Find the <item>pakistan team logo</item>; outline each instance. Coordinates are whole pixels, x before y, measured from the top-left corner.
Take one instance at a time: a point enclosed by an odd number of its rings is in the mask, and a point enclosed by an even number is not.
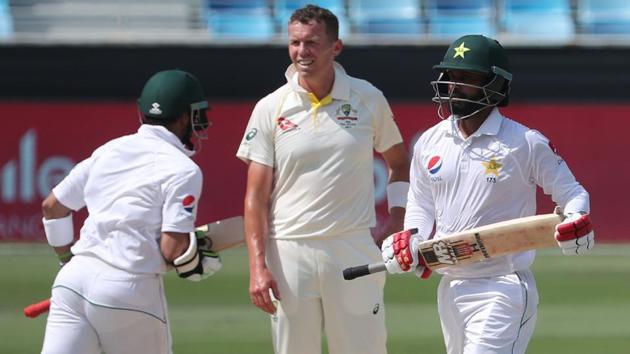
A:
[[[250,141],[251,140],[255,137],[257,133],[257,129],[256,128],[252,128],[246,135],[245,137],[246,141]]]

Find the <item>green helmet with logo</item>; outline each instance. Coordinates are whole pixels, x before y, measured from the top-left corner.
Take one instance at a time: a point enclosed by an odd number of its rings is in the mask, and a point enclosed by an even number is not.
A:
[[[449,71],[458,70],[482,74],[487,76],[487,81],[483,86],[469,85],[482,89],[485,97],[473,102],[485,107],[492,106],[506,106],[509,101],[509,92],[512,79],[509,61],[505,51],[497,40],[480,35],[465,35],[454,41],[447,50],[441,62],[432,68],[440,72],[438,80],[432,82],[436,95],[432,101],[443,103],[452,99],[458,99],[449,97],[448,84],[460,84],[449,79]]]
[[[190,114],[193,130],[197,131],[206,129],[209,125],[205,112],[208,108],[208,103],[206,100],[204,91],[199,81],[190,73],[177,69],[161,71],[153,75],[145,84],[138,102],[139,109],[145,116],[150,118],[155,121],[163,120],[168,122],[179,117],[186,112]]]

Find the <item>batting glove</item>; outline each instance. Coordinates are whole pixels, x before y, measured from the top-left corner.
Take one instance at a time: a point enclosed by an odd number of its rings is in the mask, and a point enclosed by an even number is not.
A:
[[[386,238],[381,245],[382,257],[388,272],[393,274],[402,273],[413,271],[419,276],[424,279],[428,278],[432,271],[426,267],[423,260],[419,255],[419,246],[423,239],[419,234],[417,229],[411,229],[395,233]]]
[[[222,264],[218,253],[210,250],[209,248],[211,244],[210,240],[206,237],[203,231],[189,233],[190,241],[189,246],[185,253],[172,262],[179,276],[188,280],[195,281],[200,281],[212,275],[221,269]]]
[[[563,254],[568,255],[577,255],[586,253],[594,247],[595,240],[591,222],[588,214],[574,213],[565,214],[566,217],[563,222],[556,226],[555,238],[559,246],[562,250]]]

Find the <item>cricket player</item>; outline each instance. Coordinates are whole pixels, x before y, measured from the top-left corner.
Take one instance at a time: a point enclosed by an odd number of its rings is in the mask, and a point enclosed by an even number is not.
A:
[[[293,12],[288,25],[289,55],[292,62],[285,74],[287,83],[258,102],[252,114],[236,156],[249,164],[244,216],[250,268],[250,296],[254,305],[271,315],[273,342],[276,353],[321,354],[321,333],[323,328],[327,337],[329,354],[386,353],[386,334],[383,300],[384,274],[349,282],[343,280],[340,275],[343,269],[352,265],[380,260],[378,245],[384,236],[371,237],[370,228],[375,226],[373,167],[374,150],[382,154],[389,168],[388,200],[390,210],[389,231],[402,226],[408,186],[408,157],[388,103],[381,92],[368,82],[349,76],[335,60],[344,47],[338,36],[338,21],[335,15],[326,9],[310,5]]]
[[[415,271],[425,279],[431,274],[418,260],[418,243],[430,237],[434,225],[436,238],[475,227],[536,214],[536,186],[541,186],[563,210],[567,219],[556,227],[556,239],[564,254],[570,255],[583,254],[594,246],[594,236],[589,218],[589,195],[576,180],[564,161],[542,134],[502,115],[498,107],[507,106],[512,75],[505,51],[496,40],[479,35],[466,35],[453,42],[440,63],[433,67],[440,73],[437,81],[432,82],[435,93],[434,101],[439,103],[438,115],[444,120],[422,134],[414,147],[410,176],[410,186],[404,229],[418,228],[418,232],[392,235],[383,242],[382,253],[388,271],[392,273]],[[536,251],[528,251],[466,265],[449,267],[438,270],[442,275],[438,290],[438,308],[446,347],[449,354],[496,353],[525,353],[536,322],[538,294],[531,268]]]
[[[44,228],[49,244],[54,247],[64,265],[55,279],[42,354],[65,354],[171,353],[171,338],[162,275],[173,266],[181,277],[195,281],[211,275],[222,267],[218,255],[206,251],[196,239],[194,226],[202,184],[202,171],[191,159],[195,151],[195,141],[204,137],[209,124],[205,112],[208,106],[201,84],[193,75],[180,70],[169,70],[156,73],[147,81],[138,101],[142,124],[137,133],[112,140],[95,150],[91,156],[81,162],[57,185],[43,202]],[[80,232],[80,239],[74,243],[72,212],[87,206],[89,214]]]

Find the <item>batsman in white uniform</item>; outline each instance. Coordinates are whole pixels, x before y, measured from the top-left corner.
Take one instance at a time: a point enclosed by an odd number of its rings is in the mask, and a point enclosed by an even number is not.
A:
[[[435,238],[483,225],[536,214],[536,189],[539,185],[564,211],[566,219],[556,227],[556,239],[564,254],[573,255],[585,253],[594,246],[594,236],[589,218],[589,195],[575,179],[567,165],[543,135],[502,115],[497,106],[507,106],[512,77],[506,52],[496,40],[479,35],[469,35],[457,39],[448,49],[441,63],[433,68],[440,73],[437,81],[432,82],[436,94],[433,100],[440,104],[438,112],[443,121],[423,133],[414,148],[410,174],[410,187],[404,229],[417,228],[418,232],[393,235],[383,242],[382,252],[388,271],[392,273],[414,271],[423,278],[430,276],[430,271],[419,263],[418,244],[429,237],[435,224]],[[538,294],[531,268],[536,251],[529,251],[459,266],[453,266],[437,270],[443,275],[438,288],[438,306],[446,348],[449,354],[495,353],[500,354],[524,353],[533,333],[538,305]]]
[[[338,20],[330,11],[312,5],[294,11],[289,23],[289,52],[292,63],[286,72],[287,83],[257,103],[236,156],[249,163],[244,215],[250,266],[250,297],[254,304],[271,315],[273,342],[276,353],[321,354],[321,334],[325,330],[330,354],[386,353],[386,330],[384,321],[383,290],[385,279],[383,274],[351,282],[343,281],[341,271],[352,264],[380,260],[378,245],[383,236],[372,237],[369,229],[375,225],[373,167],[374,150],[382,154],[389,168],[389,194],[390,220],[388,233],[402,226],[408,186],[408,158],[389,106],[382,93],[366,81],[350,77],[334,59],[342,51],[342,43],[338,38]]]
[[[142,124],[137,133],[112,140],[95,150],[91,156],[77,165],[64,180],[57,185],[43,203],[44,227],[48,243],[54,247],[63,265],[54,282],[42,354],[74,354],[171,353],[171,340],[162,275],[173,266],[181,277],[195,281],[206,277],[219,270],[221,264],[217,254],[208,251],[195,235],[194,226],[202,184],[201,169],[189,158],[195,153],[194,136],[202,139],[209,124],[205,112],[208,107],[202,87],[195,77],[181,70],[168,70],[157,73],[148,80],[138,101]],[[80,239],[74,243],[72,212],[87,207],[89,214],[80,232]]]

